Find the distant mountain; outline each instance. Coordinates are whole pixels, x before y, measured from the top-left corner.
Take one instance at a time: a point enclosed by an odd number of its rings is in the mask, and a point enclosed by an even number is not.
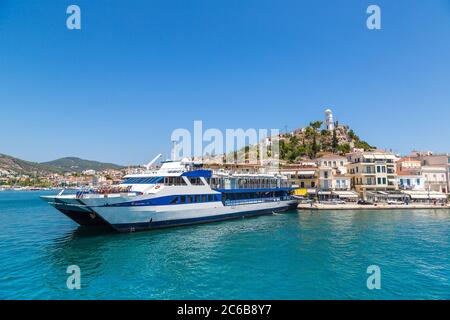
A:
[[[111,163],[106,163],[95,161],[82,159],[75,157],[66,157],[55,160],[47,162],[41,163],[43,165],[54,167],[66,172],[71,171],[80,172],[86,170],[92,170],[101,171],[109,169],[121,169],[124,167]]]
[[[86,170],[93,170],[100,171],[108,169],[120,169],[124,167],[111,163],[104,163],[96,161],[86,160],[74,157],[68,157],[59,159],[52,161],[41,163],[27,161],[3,154],[0,154],[0,173],[22,174],[33,175],[39,175],[51,173],[80,172]]]
[[[37,175],[51,173],[61,173],[64,171],[59,168],[54,167],[39,163],[22,160],[8,155],[0,154],[0,171],[4,173],[19,174],[35,174]]]

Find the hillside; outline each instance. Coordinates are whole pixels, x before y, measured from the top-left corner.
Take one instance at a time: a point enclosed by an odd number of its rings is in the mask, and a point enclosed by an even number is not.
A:
[[[0,174],[10,174],[43,175],[51,173],[79,172],[92,169],[93,170],[100,171],[108,169],[121,169],[122,167],[118,165],[110,163],[102,163],[102,162],[86,160],[74,157],[63,158],[52,161],[41,163],[27,161],[3,154],[0,154]]]
[[[38,175],[52,173],[62,173],[62,169],[43,164],[22,160],[8,155],[0,154],[0,172],[7,174],[7,173],[12,174],[34,174]]]
[[[305,128],[298,129],[291,133],[281,135],[280,140],[280,158],[288,162],[293,162],[307,158],[311,159],[315,158],[321,154],[331,152],[339,154],[344,154],[350,152],[354,148],[360,148],[366,150],[376,149],[354,133],[355,132],[347,126],[340,125],[336,123],[336,127],[333,131],[321,130],[322,126],[322,121],[315,121]]]
[[[55,160],[51,161],[42,163],[40,164],[57,168],[65,172],[70,171],[80,172],[86,170],[92,170],[101,171],[109,169],[120,169],[124,167],[114,164],[82,159],[75,157],[66,157]]]

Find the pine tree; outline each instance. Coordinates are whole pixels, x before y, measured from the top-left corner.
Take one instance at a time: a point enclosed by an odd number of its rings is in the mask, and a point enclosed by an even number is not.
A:
[[[333,152],[336,152],[338,146],[338,142],[337,137],[336,129],[333,130],[332,144],[332,148]]]

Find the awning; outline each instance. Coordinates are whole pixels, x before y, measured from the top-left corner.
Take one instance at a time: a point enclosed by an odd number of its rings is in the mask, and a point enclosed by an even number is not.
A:
[[[299,171],[298,170],[297,175],[301,175],[310,176],[315,174],[315,171],[311,170],[312,171]]]
[[[393,194],[388,194],[387,197],[390,198],[404,198],[405,196],[404,194],[400,193],[391,193]]]
[[[359,194],[355,192],[351,191],[334,191],[333,194],[337,195],[341,198],[359,198]]]
[[[447,195],[443,193],[434,191],[426,192],[428,191],[403,191],[403,193],[410,196],[412,200],[413,199],[430,199],[434,200],[445,199],[447,198]]]

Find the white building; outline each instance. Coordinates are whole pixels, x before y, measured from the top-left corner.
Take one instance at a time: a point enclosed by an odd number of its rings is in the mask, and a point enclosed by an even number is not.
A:
[[[351,191],[351,177],[347,173],[347,166],[348,162],[347,158],[333,154],[329,154],[317,159],[318,171],[318,182],[319,190],[318,192],[319,200],[326,200],[334,198],[339,198],[348,201],[356,201],[358,198],[358,194]]]
[[[320,190],[350,190],[350,176],[347,175],[347,166],[346,168],[348,162],[346,158],[337,155],[329,154],[317,159],[318,169],[319,167],[319,186]]]
[[[406,172],[402,171],[397,173],[397,180],[399,188],[399,189],[403,190],[407,190],[424,191],[425,189],[425,178],[419,173],[420,174],[410,172]]]
[[[84,175],[95,175],[96,173],[96,171],[91,169],[87,170],[85,170],[81,173]]]
[[[447,168],[443,166],[442,167],[436,166],[422,166],[422,174],[425,180],[425,190],[434,191],[445,193],[449,192],[448,191],[447,174]]]

